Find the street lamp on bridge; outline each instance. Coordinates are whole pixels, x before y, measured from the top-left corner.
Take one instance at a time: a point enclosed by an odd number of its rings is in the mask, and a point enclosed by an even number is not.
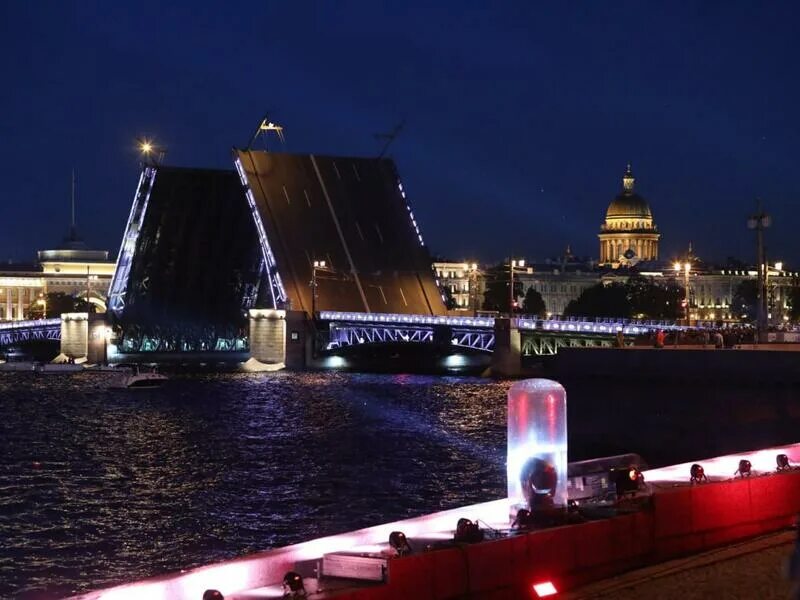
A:
[[[525,259],[515,259],[511,258],[509,264],[510,283],[509,284],[509,318],[513,317],[515,301],[514,288],[514,275],[515,271],[519,273],[532,273],[532,267],[526,267],[526,263]]]
[[[143,163],[157,165],[162,162],[166,153],[166,148],[158,145],[153,141],[145,138],[141,138],[137,140],[139,150],[143,158]]]
[[[758,342],[766,342],[767,320],[767,273],[766,260],[763,241],[763,233],[765,229],[771,226],[771,216],[764,212],[759,200],[756,214],[752,215],[748,218],[747,225],[748,229],[756,231],[758,274],[757,315],[756,321]]]
[[[676,272],[676,278],[682,271],[684,275],[684,296],[685,312],[686,326],[690,326],[690,305],[689,282],[689,277],[691,269],[691,263],[688,261],[684,263],[676,262],[674,264],[674,268]]]
[[[310,283],[312,290],[312,319],[314,318],[316,313],[317,293],[318,282],[317,279],[317,272],[319,271],[328,272],[326,261],[318,260],[314,260],[312,264],[312,279]]]

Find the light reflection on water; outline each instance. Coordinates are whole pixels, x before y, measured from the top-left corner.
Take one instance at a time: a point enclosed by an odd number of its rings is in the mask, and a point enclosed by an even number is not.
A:
[[[57,596],[191,566],[404,517],[499,497],[504,493],[505,393],[508,385],[478,379],[330,373],[281,373],[268,375],[226,375],[175,378],[161,391],[113,391],[101,377],[83,374],[74,377],[1,374],[0,381],[0,597],[39,594]]]

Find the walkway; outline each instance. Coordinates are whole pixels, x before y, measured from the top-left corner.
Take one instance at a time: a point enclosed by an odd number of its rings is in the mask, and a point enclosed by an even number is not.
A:
[[[564,599],[598,599],[631,600],[645,598],[652,600],[697,600],[701,599],[752,600],[785,600],[789,598],[790,586],[784,575],[785,562],[791,553],[796,533],[784,531],[704,553],[656,565],[592,584],[563,595]]]

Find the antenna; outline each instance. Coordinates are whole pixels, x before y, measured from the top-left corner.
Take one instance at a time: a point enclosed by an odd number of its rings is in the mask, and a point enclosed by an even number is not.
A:
[[[260,135],[265,141],[265,150],[266,148],[266,136],[269,131],[274,131],[281,143],[285,146],[286,142],[282,126],[275,123],[269,118],[269,114],[266,113],[251,137],[246,149],[247,151],[251,150],[253,145]]]
[[[385,154],[390,146],[404,128],[405,124],[405,118],[404,118],[395,126],[391,132],[385,133],[374,134],[374,137],[378,140],[385,140],[385,144],[378,155],[378,158],[382,158]]]

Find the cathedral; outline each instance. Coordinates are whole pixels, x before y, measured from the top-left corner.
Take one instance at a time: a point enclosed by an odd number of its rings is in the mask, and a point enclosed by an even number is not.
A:
[[[615,197],[608,207],[605,220],[598,235],[600,246],[600,264],[616,267],[635,264],[641,261],[652,261],[658,259],[658,245],[660,236],[647,201],[634,190],[635,179],[629,164],[624,175],[622,192]]]

